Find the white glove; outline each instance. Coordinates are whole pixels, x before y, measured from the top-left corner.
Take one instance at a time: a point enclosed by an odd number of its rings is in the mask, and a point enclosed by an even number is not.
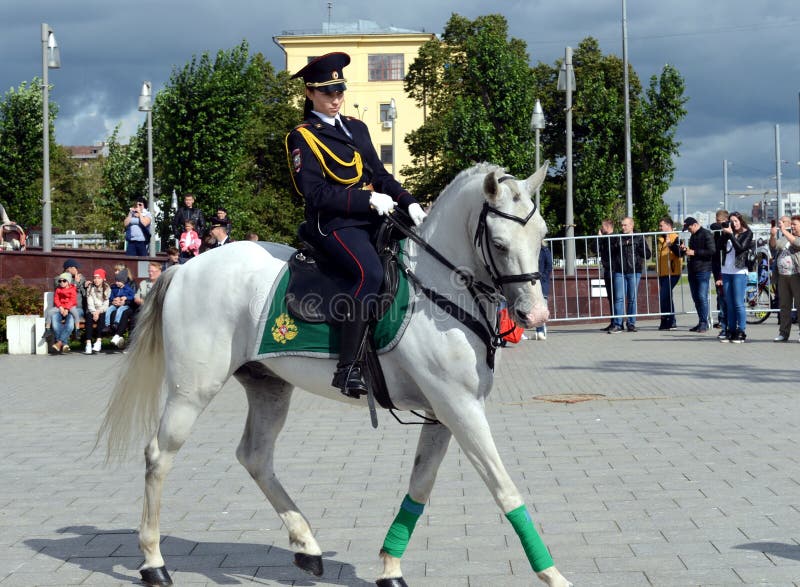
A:
[[[414,222],[415,226],[419,226],[423,221],[427,215],[421,208],[420,204],[416,203],[412,203],[412,204],[408,206],[408,214],[413,222]]]
[[[378,214],[380,217],[392,211],[396,204],[394,200],[389,195],[377,192],[373,192],[370,197],[369,201],[370,205]]]

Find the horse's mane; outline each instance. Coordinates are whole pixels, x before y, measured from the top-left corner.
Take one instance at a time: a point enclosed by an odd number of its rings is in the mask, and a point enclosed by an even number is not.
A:
[[[495,164],[491,164],[486,162],[480,162],[458,173],[442,191],[433,203],[432,208],[436,206],[440,201],[445,202],[449,200],[453,194],[457,194],[461,193],[463,185],[468,181],[475,176],[483,176],[490,172],[504,172],[503,168]]]

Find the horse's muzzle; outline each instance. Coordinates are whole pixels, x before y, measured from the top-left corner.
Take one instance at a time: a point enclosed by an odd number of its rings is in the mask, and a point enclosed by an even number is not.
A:
[[[530,312],[526,313],[519,311],[515,311],[515,320],[520,327],[527,328],[531,328],[543,325],[549,319],[549,311],[546,305],[536,305]]]

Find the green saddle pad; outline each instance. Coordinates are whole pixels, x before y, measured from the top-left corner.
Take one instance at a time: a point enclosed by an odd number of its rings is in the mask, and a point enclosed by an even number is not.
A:
[[[270,297],[271,302],[265,311],[264,329],[261,335],[256,354],[258,359],[274,356],[284,356],[291,355],[330,358],[338,356],[340,340],[339,328],[323,323],[310,323],[297,319],[288,313],[285,298],[290,276],[288,265],[276,281]],[[381,353],[387,352],[396,346],[403,334],[411,315],[411,303],[409,283],[404,273],[400,270],[397,294],[389,309],[376,325],[373,339],[375,348]]]

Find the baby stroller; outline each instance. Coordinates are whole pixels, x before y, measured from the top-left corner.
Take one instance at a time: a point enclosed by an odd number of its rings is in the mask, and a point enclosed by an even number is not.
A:
[[[13,222],[8,222],[0,226],[0,249],[6,250],[21,251],[26,250],[26,234],[23,228],[19,225]]]
[[[756,260],[752,271],[748,272],[748,280],[745,292],[746,320],[748,324],[761,324],[769,317],[774,305],[771,283],[771,255],[768,247],[763,239],[759,239],[756,251]]]

